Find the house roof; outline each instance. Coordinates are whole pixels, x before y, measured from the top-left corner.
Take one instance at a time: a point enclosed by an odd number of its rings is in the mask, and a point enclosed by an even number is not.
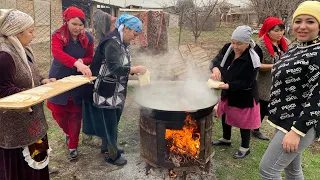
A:
[[[228,15],[237,14],[255,14],[256,12],[254,10],[246,8],[242,8],[238,7],[239,8],[230,8],[229,13],[228,11]]]
[[[120,8],[120,11],[123,12],[138,12],[153,11],[162,11],[164,10],[152,9],[134,9]]]
[[[93,0],[93,1],[101,3],[107,5],[109,5],[121,7],[127,7],[131,5],[137,6],[141,6],[143,8],[155,8],[157,9],[162,8],[158,1],[154,0]]]

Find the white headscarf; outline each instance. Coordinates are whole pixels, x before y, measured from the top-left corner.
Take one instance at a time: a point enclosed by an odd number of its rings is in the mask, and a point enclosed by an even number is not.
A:
[[[0,9],[0,43],[3,42],[8,42],[12,44],[15,48],[21,58],[28,68],[30,72],[32,77],[32,74],[31,69],[29,65],[26,53],[25,48],[29,50],[33,57],[33,53],[30,47],[23,47],[16,35],[24,31],[30,27],[34,24],[34,19],[33,21],[32,17],[25,13],[18,10],[8,9]],[[32,78],[32,86],[34,86],[34,82]]]
[[[251,28],[248,26],[238,26],[234,31],[231,39],[241,41],[241,42],[248,43],[250,46],[249,51],[252,62],[254,68],[257,68],[261,66],[260,59],[260,58],[256,52],[255,53],[254,47],[256,46],[255,42],[251,39],[253,33]],[[220,66],[223,67],[228,57],[231,53],[233,50],[232,51],[232,46],[230,45],[224,56]]]

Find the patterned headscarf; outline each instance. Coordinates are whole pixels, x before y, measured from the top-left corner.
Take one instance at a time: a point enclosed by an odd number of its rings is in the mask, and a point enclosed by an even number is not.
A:
[[[72,6],[69,6],[63,13],[63,18],[64,22],[62,26],[57,30],[56,34],[59,39],[63,42],[63,46],[67,46],[69,42],[70,38],[70,35],[69,30],[67,24],[68,21],[73,18],[80,18],[85,19],[85,15],[82,10],[76,7]],[[84,31],[78,35],[78,39],[83,48],[87,48],[89,41],[89,40]]]
[[[113,27],[116,20],[116,18],[107,13],[102,11],[102,10],[99,9],[95,11],[93,15],[93,21],[95,32],[96,39],[98,42],[106,35],[111,31],[112,31],[112,25]]]
[[[18,38],[17,39],[16,35],[24,31],[30,27],[34,24],[34,19],[33,21],[32,17],[25,13],[18,10],[8,9],[0,9],[0,43],[3,42],[8,42],[12,44],[15,48],[21,58],[28,68],[32,77],[32,72],[30,67],[28,61],[25,49],[29,49],[28,50],[31,54],[33,57],[33,53],[30,46],[24,47],[22,45]],[[34,82],[32,78],[32,86],[34,86]]]

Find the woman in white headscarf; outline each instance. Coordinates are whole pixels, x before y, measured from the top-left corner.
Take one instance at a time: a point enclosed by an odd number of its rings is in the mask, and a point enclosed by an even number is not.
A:
[[[49,179],[48,166],[49,159],[48,155],[49,149],[48,140],[46,135],[48,128],[43,109],[43,104],[38,104],[31,107],[32,112],[8,111],[0,110],[0,180],[16,180],[23,179],[44,180]],[[0,9],[0,98],[2,98],[39,85],[48,83],[56,79],[45,79],[41,77],[35,63],[34,55],[29,45],[34,37],[34,20],[27,14],[17,10],[8,10]]]
[[[242,139],[240,148],[234,153],[233,157],[237,159],[246,157],[250,152],[249,148],[250,140],[250,130],[253,129],[259,128],[261,124],[260,117],[260,112],[258,90],[256,79],[257,73],[260,66],[260,58],[254,49],[255,45],[254,41],[252,39],[252,29],[247,26],[239,26],[234,31],[232,35],[231,42],[226,44],[212,61],[210,68],[212,72],[211,78],[218,81],[222,80],[224,83],[218,86],[222,90],[221,94],[221,98],[218,104],[217,115],[222,118],[223,137],[218,140],[213,141],[213,145],[218,146],[222,145],[227,146],[231,146],[231,126],[240,128],[241,138]]]

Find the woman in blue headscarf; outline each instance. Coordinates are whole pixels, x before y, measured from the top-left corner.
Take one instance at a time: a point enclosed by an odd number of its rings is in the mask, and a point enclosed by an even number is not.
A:
[[[129,74],[144,74],[147,69],[143,66],[131,66],[131,58],[129,50],[130,41],[136,38],[142,31],[142,22],[136,17],[131,15],[123,14],[115,21],[116,29],[101,40],[97,48],[90,68],[93,75],[98,77],[94,84],[89,91],[93,91],[83,104],[83,131],[85,134],[99,136],[102,140],[102,144],[101,151],[106,153],[105,161],[118,166],[124,165],[128,162],[120,155],[124,152],[118,148],[117,143],[118,124],[121,116],[125,101],[127,92],[127,85]]]

